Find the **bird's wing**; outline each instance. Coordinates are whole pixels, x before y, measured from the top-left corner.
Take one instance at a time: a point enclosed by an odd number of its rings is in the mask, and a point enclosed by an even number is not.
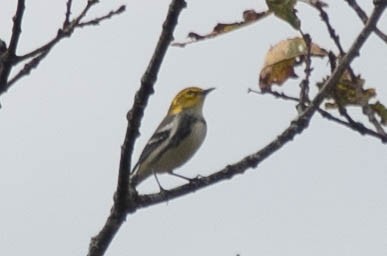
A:
[[[137,168],[139,163],[144,161],[144,159],[148,158],[150,154],[152,154],[153,153],[155,149],[159,148],[161,144],[167,140],[171,135],[175,125],[177,125],[178,124],[174,123],[171,122],[172,116],[166,116],[160,124],[156,130],[147,143],[141,154],[139,159],[135,166],[134,165],[133,171]]]

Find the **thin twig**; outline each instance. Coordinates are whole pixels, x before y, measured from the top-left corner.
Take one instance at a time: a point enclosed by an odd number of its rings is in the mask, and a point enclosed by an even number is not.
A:
[[[306,47],[307,49],[307,53],[305,57],[305,67],[304,71],[305,75],[304,79],[301,81],[300,86],[300,100],[298,105],[297,108],[299,112],[303,111],[306,107],[306,105],[310,102],[309,95],[309,81],[312,70],[311,65],[311,39],[309,34],[304,34],[300,29],[300,31],[305,42]]]
[[[358,17],[362,20],[363,24],[367,23],[368,17],[364,10],[359,6],[355,0],[345,0],[352,9],[357,13]],[[386,43],[387,43],[387,34],[383,33],[381,30],[376,27],[375,27],[374,31],[377,36]]]
[[[340,119],[334,116],[327,111],[319,107],[317,110],[322,117],[342,125],[353,130],[357,132],[361,135],[369,135],[381,140],[382,143],[387,143],[387,136],[374,131],[368,128],[364,125],[351,119],[353,121],[351,122],[347,121],[347,122]],[[266,91],[264,94],[268,94],[280,99],[289,101],[298,102],[300,101],[300,99],[296,97],[290,96],[282,92],[272,91]],[[253,92],[254,93],[264,95],[260,92],[255,90],[249,89],[249,92]]]
[[[89,0],[79,15],[65,26],[58,30],[57,33],[56,37],[52,39],[48,42],[40,47],[24,55],[18,57],[17,59],[17,63],[33,57],[45,51],[49,51],[54,46],[61,40],[67,37],[71,36],[75,29],[82,19],[93,5],[97,3],[99,1],[93,0]]]
[[[21,33],[21,25],[25,8],[25,0],[18,0],[17,8],[15,16],[13,18],[13,26],[11,38],[8,49],[2,59],[2,69],[0,75],[0,94],[7,89],[7,81],[13,65],[15,60],[16,52],[17,47]]]
[[[25,64],[23,68],[15,75],[8,81],[8,87],[10,87],[20,79],[25,76],[29,74],[30,74],[31,71],[37,67],[44,58],[48,55],[49,51],[44,51],[39,55],[35,57]]]
[[[109,13],[105,15],[88,21],[82,22],[81,22],[75,26],[81,28],[86,26],[95,25],[99,25],[100,23],[101,22],[107,19],[110,19],[112,16],[117,15],[125,11],[126,7],[127,6],[123,5],[121,6],[115,10],[110,11]]]
[[[66,8],[65,19],[63,23],[63,27],[65,27],[69,25],[71,16],[72,2],[72,0],[68,0],[66,3]]]
[[[76,18],[71,21],[65,21],[70,17],[71,7],[71,0],[69,0],[66,5],[66,13],[62,28],[58,30],[55,37],[45,44],[30,52],[24,55],[20,56],[14,56],[12,60],[12,65],[15,65],[23,61],[30,59],[19,72],[10,79],[9,80],[7,76],[8,83],[6,80],[5,86],[0,87],[0,95],[5,92],[13,85],[19,80],[23,77],[29,74],[35,68],[39,65],[42,60],[46,57],[53,47],[59,43],[63,39],[72,35],[76,28],[80,28],[86,26],[86,24],[80,25],[82,20],[93,5],[97,4],[99,0],[88,0],[84,8],[81,12]],[[109,12],[108,14],[94,20],[99,20],[99,22],[110,18],[115,15],[122,13],[125,9],[125,6],[120,6],[117,10]]]
[[[364,126],[364,125],[360,123],[359,122],[357,126],[353,126],[353,125],[338,118],[332,115],[328,112],[322,109],[318,109],[318,111],[322,117],[340,124],[349,128],[355,131],[359,132],[359,134],[363,135],[367,135],[372,136],[376,138],[381,140],[382,143],[387,143],[387,136],[384,136]]]
[[[15,16],[13,18],[14,23],[12,31],[12,34],[8,49],[9,55],[15,55],[18,43],[21,33],[21,25],[25,8],[25,1],[23,0],[18,0],[17,8]]]
[[[319,6],[315,7],[319,10],[321,19],[322,19],[326,26],[330,36],[334,42],[339,51],[340,55],[344,55],[345,53],[345,52],[340,42],[340,40],[339,36],[336,32],[332,25],[330,24],[329,17],[327,13],[322,7]]]
[[[337,105],[340,115],[344,117],[348,122],[351,126],[356,127],[361,131],[364,126],[360,123],[355,121],[349,114],[345,107],[341,104],[339,97],[340,96],[334,95],[333,97]]]
[[[327,12],[320,6],[315,7],[319,10],[321,19],[325,24],[327,28],[328,32],[330,36],[334,42],[339,51],[340,56],[344,55],[345,52],[341,44],[339,36],[336,32],[332,25],[331,26]],[[355,76],[353,71],[351,67],[349,65],[348,67],[348,71],[352,80],[355,80]]]

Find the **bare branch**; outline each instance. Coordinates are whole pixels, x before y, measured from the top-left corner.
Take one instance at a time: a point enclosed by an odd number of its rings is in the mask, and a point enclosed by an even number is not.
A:
[[[12,31],[12,34],[8,50],[9,53],[7,54],[11,55],[15,55],[17,46],[21,33],[21,24],[25,8],[25,1],[23,0],[18,0],[17,9],[15,16],[13,18],[14,23]]]
[[[8,83],[8,87],[10,87],[15,83],[21,78],[28,74],[39,65],[42,60],[48,55],[49,51],[44,51],[24,65],[24,67],[14,76],[10,79]]]
[[[66,3],[66,8],[65,19],[63,25],[63,27],[65,27],[69,25],[70,21],[71,12],[72,6],[72,0],[68,0]]]
[[[304,79],[301,81],[300,86],[301,90],[300,91],[300,100],[298,105],[297,108],[299,112],[305,110],[306,106],[310,101],[309,96],[309,81],[312,70],[311,65],[311,39],[309,34],[305,34],[301,31],[300,31],[305,42],[307,49],[307,53],[305,57],[305,67],[304,71],[305,75]]]
[[[65,26],[58,30],[57,33],[56,37],[40,47],[24,55],[18,57],[17,59],[17,63],[33,57],[45,51],[49,51],[54,46],[61,40],[67,37],[71,36],[75,29],[82,19],[86,14],[91,7],[99,1],[93,0],[89,0],[86,5],[82,11],[74,20],[70,22]]]
[[[17,8],[15,16],[13,18],[13,25],[12,34],[8,49],[3,57],[2,62],[2,69],[0,75],[0,93],[6,90],[8,78],[15,60],[16,52],[17,47],[21,33],[21,25],[25,8],[25,0],[18,0]]]
[[[315,7],[319,10],[321,18],[326,25],[327,28],[330,36],[334,42],[337,47],[339,51],[340,55],[344,55],[345,53],[343,48],[340,42],[340,39],[338,35],[333,27],[330,23],[328,15],[322,7],[319,6]]]
[[[368,19],[367,15],[363,9],[359,6],[355,0],[345,0],[352,9],[357,13],[358,16],[362,21],[364,25],[366,23]],[[376,27],[375,28],[375,34],[377,34],[380,38],[382,40],[386,43],[387,43],[387,35],[381,31],[381,30]]]
[[[387,143],[387,136],[374,131],[368,128],[361,123],[355,121],[351,118],[350,117],[351,121],[348,120],[347,122],[340,119],[334,116],[327,111],[319,107],[317,110],[321,116],[331,121],[335,122],[353,130],[357,132],[361,135],[369,135],[381,140],[382,143]],[[273,91],[268,91],[264,94],[269,94],[277,98],[289,101],[297,102],[301,102],[299,98],[290,96],[285,94],[281,92]],[[261,92],[249,89],[249,92],[253,92],[259,94],[263,94]]]
[[[387,136],[384,135],[384,136],[366,127],[362,124],[358,122],[356,122],[356,126],[348,122],[346,122],[332,115],[328,112],[322,109],[318,109],[318,111],[322,117],[340,124],[345,126],[355,131],[359,132],[359,134],[372,136],[381,140],[382,143],[387,143]]]
[[[84,22],[80,22],[76,27],[83,27],[91,25],[98,25],[103,21],[111,18],[115,15],[117,15],[125,11],[126,7],[127,6],[123,5],[121,6],[115,10],[110,11],[109,13],[103,16],[93,19],[89,21]]]
[[[325,23],[330,36],[334,42],[337,47],[339,51],[340,56],[344,55],[345,52],[344,51],[342,46],[340,42],[340,39],[338,35],[333,27],[330,23],[328,14],[325,11],[321,6],[320,6],[315,7],[319,10],[321,19],[322,19],[324,23]],[[355,78],[354,72],[350,66],[348,66],[348,71],[352,80],[356,79]]]
[[[352,117],[349,114],[346,109],[341,103],[338,97],[339,96],[335,96],[333,97],[338,107],[338,110],[341,116],[343,116],[348,122],[351,126],[356,127],[358,128],[356,129],[362,130],[362,127],[364,127],[361,123],[354,121]]]
[[[62,28],[58,30],[56,36],[47,43],[28,53],[24,55],[20,56],[13,55],[12,60],[10,63],[8,71],[6,70],[0,74],[0,95],[5,92],[21,78],[29,74],[35,68],[39,65],[41,61],[45,58],[55,45],[63,39],[72,35],[76,28],[80,28],[90,24],[81,24],[82,19],[83,19],[92,6],[98,3],[98,0],[88,0],[84,8],[81,12],[76,18],[71,21],[68,20],[71,13],[71,9],[72,1],[68,0],[66,4],[66,12],[65,17]],[[30,58],[29,62],[24,65],[23,69],[10,79],[8,79],[9,74],[12,67],[17,64]],[[100,22],[110,18],[115,15],[122,13],[125,9],[125,6],[120,6],[117,10],[111,11],[108,14],[93,20]],[[5,79],[3,84],[1,79]],[[8,72],[6,76],[4,75]]]
[[[99,256],[104,254],[112,240],[126,218],[127,209],[131,208],[130,203],[127,199],[129,192],[129,177],[131,165],[131,158],[135,141],[139,134],[139,128],[149,97],[154,91],[154,87],[161,64],[169,46],[173,38],[173,32],[177,24],[179,15],[186,4],[184,0],[173,0],[170,5],[157,46],[145,72],[141,80],[141,85],[135,96],[134,102],[132,108],[127,114],[128,124],[125,138],[121,150],[121,155],[117,187],[114,200],[114,204],[107,220],[99,234],[92,238],[89,247],[88,256]]]

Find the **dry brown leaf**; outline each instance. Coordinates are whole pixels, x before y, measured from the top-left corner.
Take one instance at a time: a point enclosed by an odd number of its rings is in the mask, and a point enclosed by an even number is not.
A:
[[[188,40],[183,42],[173,42],[171,45],[173,46],[184,47],[189,44],[197,42],[202,40],[209,39],[213,38],[226,33],[232,31],[236,30],[256,22],[261,19],[267,16],[271,13],[270,11],[258,12],[251,10],[247,10],[243,12],[243,21],[231,23],[219,23],[214,27],[212,32],[202,35],[195,32],[190,32],[188,35]]]
[[[265,58],[264,67],[262,68],[260,73],[259,84],[262,91],[269,90],[273,84],[281,85],[289,78],[293,77],[297,77],[294,70],[294,67],[302,62],[302,60],[307,54],[307,46],[304,40],[300,37],[284,40],[272,47],[270,49],[267,53]],[[311,47],[310,52],[311,56],[323,57],[327,55],[327,51],[317,45],[318,44],[311,43]],[[301,61],[297,61],[299,58]]]
[[[290,77],[295,78],[298,76],[295,74],[293,66],[294,66],[295,59],[289,59],[278,63],[264,67],[261,71],[260,76],[260,82],[261,88],[262,90],[266,90],[268,85],[274,84],[281,85]],[[265,84],[265,87],[261,86]]]
[[[338,104],[344,107],[349,105],[356,106],[365,106],[369,104],[370,99],[376,96],[376,92],[374,88],[364,89],[365,80],[358,76],[352,79],[347,69],[340,79],[338,84],[334,87],[330,93],[329,98],[334,99],[334,101],[325,103],[325,108],[337,108]],[[317,85],[322,86],[322,83]]]

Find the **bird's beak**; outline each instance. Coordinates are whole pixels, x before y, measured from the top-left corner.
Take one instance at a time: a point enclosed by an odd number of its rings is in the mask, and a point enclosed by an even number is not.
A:
[[[212,91],[216,89],[214,88],[208,88],[210,89],[203,90],[203,95],[205,96]]]

